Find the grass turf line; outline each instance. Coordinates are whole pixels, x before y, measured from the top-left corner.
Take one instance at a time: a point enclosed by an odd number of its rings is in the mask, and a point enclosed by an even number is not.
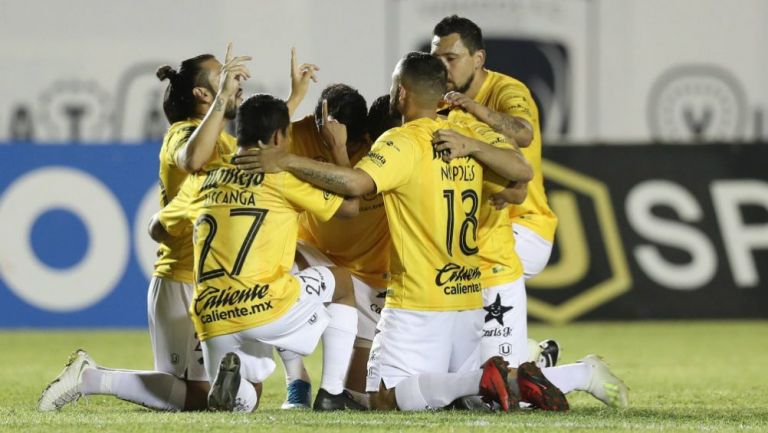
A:
[[[145,370],[152,365],[148,334],[142,331],[1,331],[0,338],[4,351],[0,363],[0,432],[135,432],[160,431],[169,433],[258,431],[263,432],[379,432],[410,431],[531,432],[581,431],[586,432],[700,432],[768,432],[768,345],[768,321],[672,322],[581,323],[558,327],[531,325],[530,334],[537,339],[556,338],[564,348],[562,363],[573,362],[588,353],[598,353],[604,357],[631,388],[629,410],[613,411],[584,393],[569,394],[572,410],[565,414],[530,412],[507,414],[475,414],[459,412],[405,413],[322,413],[282,411],[278,408],[284,397],[284,385],[280,368],[266,383],[260,409],[255,414],[190,413],[158,413],[109,397],[87,397],[57,413],[38,413],[35,409],[37,397],[46,384],[57,375],[74,349],[84,347],[102,366]],[[319,353],[306,360],[317,391],[321,364]]]

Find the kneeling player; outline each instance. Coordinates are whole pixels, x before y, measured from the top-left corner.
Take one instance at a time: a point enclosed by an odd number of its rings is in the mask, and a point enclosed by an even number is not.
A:
[[[258,403],[256,388],[250,384],[262,382],[274,369],[270,347],[276,346],[302,354],[312,353],[322,335],[324,345],[323,378],[318,398],[326,401],[323,407],[332,409],[359,408],[342,390],[357,326],[357,316],[349,273],[337,268],[318,267],[308,268],[295,276],[290,274],[295,251],[298,213],[306,210],[324,221],[334,216],[351,217],[357,214],[357,202],[317,189],[287,173],[266,175],[244,172],[226,163],[188,179],[178,196],[152,220],[151,231],[155,239],[182,233],[194,222],[195,279],[196,285],[190,313],[201,341],[207,371],[213,382],[208,398],[209,408],[216,410],[253,411]],[[271,145],[282,147],[288,144],[288,111],[284,102],[267,95],[257,95],[248,99],[239,109],[238,142],[240,146]]]

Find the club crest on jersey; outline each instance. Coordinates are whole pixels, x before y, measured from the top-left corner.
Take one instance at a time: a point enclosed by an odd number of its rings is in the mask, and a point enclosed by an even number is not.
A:
[[[495,301],[489,305],[482,308],[487,312],[485,319],[486,323],[490,321],[495,319],[500,325],[504,325],[503,317],[506,312],[514,308],[511,306],[505,306],[501,304],[500,294],[497,294]]]

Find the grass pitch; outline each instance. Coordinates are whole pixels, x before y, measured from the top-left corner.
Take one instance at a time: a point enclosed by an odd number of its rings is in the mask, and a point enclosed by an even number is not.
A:
[[[47,383],[59,373],[73,350],[82,346],[103,366],[146,370],[152,365],[148,334],[143,331],[0,331],[0,431],[27,432],[200,432],[367,432],[548,432],[572,431],[595,432],[679,431],[684,432],[716,431],[768,432],[768,321],[745,322],[691,322],[581,323],[561,327],[531,325],[530,334],[540,339],[551,337],[558,339],[564,348],[562,363],[573,362],[589,352],[603,355],[631,388],[629,409],[621,411],[609,409],[583,392],[569,394],[572,409],[569,413],[518,412],[510,414],[475,414],[445,411],[424,413],[314,413],[307,411],[280,411],[279,406],[284,397],[283,378],[277,372],[266,382],[260,410],[250,415],[213,413],[157,413],[110,397],[88,397],[56,413],[38,413],[35,408],[38,396]],[[316,386],[319,380],[320,358],[316,354],[306,361]]]

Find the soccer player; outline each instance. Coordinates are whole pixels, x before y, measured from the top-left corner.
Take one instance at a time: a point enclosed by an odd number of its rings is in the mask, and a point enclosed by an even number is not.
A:
[[[523,263],[526,278],[530,278],[541,272],[546,265],[551,253],[557,218],[548,206],[543,184],[541,169],[541,137],[538,110],[528,88],[521,82],[511,77],[484,68],[485,54],[481,29],[468,19],[453,15],[443,19],[434,27],[431,53],[442,60],[448,69],[450,93],[445,97],[448,102],[462,108],[510,139],[514,140],[534,169],[534,179],[527,184],[527,198],[521,205],[511,207],[511,213],[517,240],[516,248]]]
[[[360,213],[354,219],[322,221],[308,213],[301,214],[299,236],[301,240],[297,249],[305,265],[338,266],[351,272],[358,311],[358,332],[346,387],[364,396],[366,369],[369,352],[384,299],[388,276],[390,239],[381,194],[369,194],[360,198]],[[370,150],[370,142],[366,129],[367,112],[365,99],[356,89],[344,84],[331,84],[323,90],[317,102],[314,113],[292,124],[291,133],[291,153],[347,167],[360,161]],[[308,407],[310,390],[309,379],[300,357],[288,351],[278,349],[286,369],[287,397],[283,409]]]
[[[443,19],[434,27],[431,53],[442,61],[448,70],[450,92],[445,96],[448,102],[467,111],[516,143],[534,169],[534,180],[494,195],[495,202],[513,202],[521,197],[518,188],[527,188],[527,196],[522,204],[510,206],[516,252],[522,262],[525,278],[531,278],[544,269],[551,253],[557,219],[547,204],[541,169],[541,137],[537,107],[527,87],[514,78],[484,68],[485,54],[481,29],[468,19],[453,15]],[[578,363],[551,369],[543,369],[544,374],[565,393],[574,390],[586,390],[609,406],[627,406],[627,389],[621,380],[615,377],[601,359],[591,354]],[[509,303],[490,297],[486,305],[490,319],[502,315],[505,310],[524,311],[526,303],[525,291],[521,290]],[[514,314],[508,326],[514,329],[526,329],[526,314]],[[522,352],[512,355],[522,359],[528,354],[519,343],[510,349]]]
[[[160,243],[155,268],[148,290],[148,318],[156,371],[137,371],[115,370],[99,367],[84,350],[76,350],[66,368],[43,392],[38,404],[39,410],[54,410],[84,395],[110,395],[158,410],[204,410],[209,386],[197,339],[187,311],[193,292],[191,233]],[[157,76],[161,81],[168,80],[163,103],[164,112],[171,125],[165,136],[159,155],[160,204],[164,207],[174,198],[188,174],[199,171],[209,164],[221,163],[221,156],[235,150],[235,138],[225,131],[226,123],[235,118],[237,105],[242,101],[240,82],[251,76],[244,63],[252,58],[244,56],[232,57],[229,43],[223,66],[213,55],[204,54],[183,61],[178,70],[166,65],[158,69]]]
[[[154,239],[166,239],[168,235],[183,235],[189,222],[194,221],[195,294],[189,309],[200,340],[209,377],[215,377],[207,400],[210,409],[251,412],[258,404],[257,389],[251,385],[259,383],[273,371],[271,345],[305,355],[312,352],[321,336],[323,340],[323,379],[314,407],[320,410],[361,409],[342,390],[358,325],[351,279],[348,272],[336,267],[310,267],[295,275],[290,273],[294,260],[299,213],[308,211],[323,222],[333,217],[352,217],[358,214],[358,203],[315,188],[288,173],[264,174],[243,171],[226,162],[187,180],[178,196],[156,216],[151,226]],[[240,147],[262,145],[281,148],[289,146],[289,115],[286,103],[268,95],[255,95],[244,102],[238,110],[237,140]]]
[[[370,356],[367,387],[373,409],[421,410],[444,407],[458,397],[480,394],[499,403],[507,411],[511,404],[507,364],[499,357],[488,359],[480,370],[479,345],[483,317],[479,262],[477,255],[477,212],[480,205],[484,163],[491,169],[516,180],[524,176],[527,165],[520,155],[473,140],[466,157],[451,158],[455,149],[445,143],[433,146],[433,135],[441,129],[454,129],[475,139],[472,130],[437,117],[436,108],[446,90],[447,76],[444,65],[426,53],[410,53],[396,65],[390,94],[391,104],[402,116],[404,126],[390,130],[379,137],[369,153],[353,168],[336,166],[269,149],[261,151],[261,168],[268,172],[286,170],[317,185],[341,194],[358,197],[375,192],[382,193],[392,240],[391,278]],[[539,392],[533,394],[539,407],[557,408],[567,404],[564,397],[539,372],[522,369],[515,371],[521,392],[536,388]]]

